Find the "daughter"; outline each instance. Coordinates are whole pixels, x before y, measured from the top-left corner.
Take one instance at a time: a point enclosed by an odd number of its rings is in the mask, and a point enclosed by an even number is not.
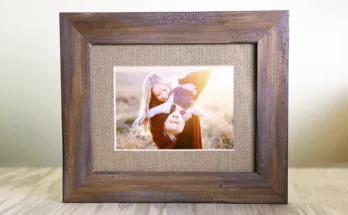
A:
[[[195,72],[186,73],[181,76],[175,76],[171,78],[167,78],[153,73],[147,76],[143,82],[142,89],[142,98],[138,116],[134,122],[133,125],[138,134],[142,134],[146,136],[150,133],[154,142],[159,149],[189,148],[196,149],[202,149],[202,145],[200,124],[197,116],[192,117],[190,116],[191,108],[188,108],[187,102],[179,102],[181,96],[178,97],[173,94],[173,90],[180,86],[181,87],[186,90],[180,93],[187,93],[186,89],[193,95],[192,100],[193,101],[197,100],[200,94],[205,87],[210,77],[211,72],[208,70],[193,71]],[[174,140],[167,135],[165,129],[165,123],[175,107],[175,105],[168,111],[168,107],[164,108],[165,110],[160,110],[159,112],[169,112],[156,114],[157,110],[149,111],[151,109],[164,103],[169,100],[169,102],[165,105],[170,106],[174,101],[175,96],[175,102],[183,106],[182,109],[186,108],[187,112],[182,118],[186,122],[182,132],[178,135],[178,139]],[[184,95],[185,99],[192,96]],[[190,104],[192,106],[191,98],[189,98]],[[149,117],[153,115],[150,119]]]

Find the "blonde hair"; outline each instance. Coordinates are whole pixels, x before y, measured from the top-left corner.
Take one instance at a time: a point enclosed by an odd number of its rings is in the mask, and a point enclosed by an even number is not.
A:
[[[152,87],[157,84],[163,84],[169,87],[170,87],[170,83],[165,77],[158,75],[154,73],[151,73],[144,79],[142,89],[143,96],[142,98],[138,116],[134,122],[133,125],[136,129],[138,133],[143,133],[141,134],[145,135],[149,134],[150,126],[150,122],[148,117],[147,116],[149,109],[150,104],[152,97]]]

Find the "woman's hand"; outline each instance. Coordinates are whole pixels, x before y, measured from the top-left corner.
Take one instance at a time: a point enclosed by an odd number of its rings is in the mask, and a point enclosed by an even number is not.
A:
[[[189,84],[185,84],[181,85],[183,88],[189,91],[194,95],[197,93],[196,88],[196,86],[190,83]]]

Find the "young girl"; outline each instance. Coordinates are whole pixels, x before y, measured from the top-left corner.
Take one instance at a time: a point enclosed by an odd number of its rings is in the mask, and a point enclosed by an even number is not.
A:
[[[151,118],[156,115],[163,113],[168,114],[172,113],[174,110],[178,110],[183,117],[186,114],[193,114],[202,117],[206,122],[209,118],[207,114],[200,107],[194,103],[193,96],[196,92],[195,88],[197,88],[192,84],[184,84],[178,86],[173,89],[171,94],[167,100],[162,104],[158,106],[151,108],[148,112],[147,118]],[[164,130],[166,135],[168,135],[172,140],[176,140],[175,133],[170,130],[165,128]]]
[[[191,115],[192,114],[200,116],[205,120],[208,120],[208,116],[199,106],[195,104],[193,97],[196,93],[196,86],[190,83],[186,84],[179,85],[177,76],[166,78],[154,73],[152,73],[146,77],[143,83],[143,97],[141,102],[140,113],[137,119],[135,120],[134,125],[142,125],[142,126],[146,134],[149,130],[149,119],[158,114],[163,113],[169,114],[174,109],[179,109],[182,115],[187,114]],[[164,102],[162,104],[152,105],[150,103],[152,95],[155,95],[160,102]],[[155,106],[153,107],[150,110],[150,106]]]
[[[168,113],[160,113],[155,115],[151,118],[149,118],[149,110],[154,107],[159,106],[169,99],[173,90],[180,85],[191,84],[195,86],[192,100],[195,102],[210,78],[210,71],[206,70],[197,71],[185,74],[181,77],[174,77],[168,78],[155,74],[151,74],[147,76],[143,83],[142,89],[143,93],[143,97],[141,101],[141,105],[137,119],[134,121],[133,125],[138,132],[146,135],[151,133],[153,140],[159,149],[187,148],[200,149],[202,148],[200,125],[198,118],[195,116],[190,117],[190,111],[183,117],[186,121],[184,130],[179,134],[177,135],[178,139],[174,140],[165,134],[164,127],[165,122],[170,114]],[[174,99],[173,95],[172,99]]]

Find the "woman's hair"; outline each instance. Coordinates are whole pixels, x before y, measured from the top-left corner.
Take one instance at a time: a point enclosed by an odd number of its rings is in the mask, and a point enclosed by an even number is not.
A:
[[[148,112],[150,108],[150,103],[153,95],[152,92],[152,87],[156,84],[162,84],[166,85],[170,88],[170,83],[165,77],[158,75],[154,73],[151,73],[144,79],[142,89],[143,96],[142,98],[138,116],[134,122],[132,126],[137,128],[138,133],[148,134],[150,129],[150,124],[149,119],[147,116]]]

